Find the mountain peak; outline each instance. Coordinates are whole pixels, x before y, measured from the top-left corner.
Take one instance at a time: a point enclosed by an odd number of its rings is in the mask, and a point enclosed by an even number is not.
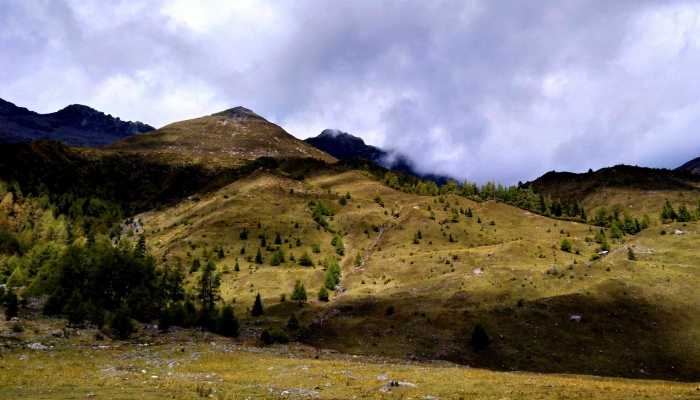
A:
[[[240,120],[242,119],[247,120],[256,120],[267,121],[266,119],[260,116],[253,111],[245,107],[241,106],[237,106],[217,113],[212,114],[212,116],[217,116]]]

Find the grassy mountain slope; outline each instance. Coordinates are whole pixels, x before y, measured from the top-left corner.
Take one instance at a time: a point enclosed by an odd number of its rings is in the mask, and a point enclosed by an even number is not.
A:
[[[696,289],[700,283],[699,258],[692,249],[700,243],[697,223],[679,227],[687,234],[659,236],[660,226],[613,243],[612,255],[590,263],[599,246],[592,239],[597,229],[581,223],[557,221],[496,202],[477,203],[457,196],[431,197],[396,192],[358,171],[320,172],[301,181],[263,171],[194,200],[140,215],[152,250],[156,257],[189,266],[194,258],[215,259],[223,277],[222,294],[225,301],[234,301],[239,315],[247,315],[256,294],[261,293],[268,312],[261,325],[250,325],[249,335],[259,334],[260,326],[283,325],[293,312],[312,328],[307,342],[348,352],[419,358],[437,358],[493,368],[555,372],[579,372],[620,376],[698,379],[700,351],[694,344],[700,337],[700,319],[692,312],[700,302]],[[329,221],[331,229],[342,233],[346,252],[341,259],[343,292],[333,294],[330,304],[314,300],[324,278],[322,261],[337,254],[331,244],[333,234],[320,228],[312,219],[309,203],[321,200],[332,206],[336,213]],[[295,280],[304,281],[312,304],[303,308],[280,300],[282,293],[288,298]],[[493,343],[487,352],[473,351],[468,342],[475,324],[484,324]],[[287,261],[276,267],[269,264],[278,232]],[[302,267],[288,259],[293,254],[297,260],[305,252],[313,258],[315,267]],[[558,249],[563,238],[573,242],[573,253]],[[627,246],[632,246],[639,255],[638,261],[627,261]],[[472,209],[472,218],[459,214],[453,223],[453,210]],[[262,249],[263,265],[246,258]],[[258,236],[266,233],[269,251],[261,246]],[[348,192],[352,197],[343,207],[339,200]],[[250,232],[247,240],[241,240],[239,235],[244,228]],[[214,254],[220,246],[225,253],[221,260]],[[320,254],[313,253],[312,244],[320,244]],[[419,229],[422,237],[416,244],[413,240]],[[573,315],[581,315],[581,322],[571,321]],[[233,271],[237,258],[241,272]],[[675,225],[663,228],[673,233]]]
[[[657,215],[667,199],[678,205],[684,204],[692,209],[696,208],[700,197],[700,178],[685,171],[677,171],[619,165],[585,173],[549,172],[529,184],[535,191],[551,198],[567,202],[581,201],[591,216],[596,208],[619,205],[631,215],[638,216],[645,214]]]
[[[286,132],[279,126],[269,122],[251,111],[242,107],[238,107],[208,116],[173,123],[148,134],[131,137],[110,146],[109,148],[122,153],[143,155],[166,163],[180,165],[201,165],[211,169],[239,166],[260,157],[287,158],[313,158],[329,162],[336,161],[333,157],[294,137]]]

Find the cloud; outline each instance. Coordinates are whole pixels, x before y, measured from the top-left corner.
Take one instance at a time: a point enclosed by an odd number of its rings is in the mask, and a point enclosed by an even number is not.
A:
[[[84,103],[126,119],[140,120],[157,126],[243,104],[302,138],[315,135],[325,128],[335,128],[364,137],[368,142],[405,153],[425,172],[449,173],[461,179],[513,182],[530,179],[549,170],[585,170],[621,162],[672,168],[700,154],[700,139],[695,131],[700,113],[700,88],[696,77],[700,62],[700,6],[693,2],[614,1],[528,2],[493,1],[379,2],[365,0],[332,3],[305,0],[264,3],[252,1],[119,1],[11,1],[0,3],[0,97],[42,112],[52,111],[70,103]]]

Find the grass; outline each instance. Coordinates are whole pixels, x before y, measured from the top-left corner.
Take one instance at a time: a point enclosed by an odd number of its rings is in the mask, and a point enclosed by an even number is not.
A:
[[[526,373],[502,373],[470,368],[447,363],[408,363],[383,359],[349,356],[299,346],[259,348],[241,346],[231,341],[205,335],[195,340],[188,339],[184,333],[170,344],[102,343],[89,345],[85,341],[65,340],[51,350],[39,351],[20,349],[2,352],[0,398],[55,399],[107,398],[114,399],[191,399],[195,398],[242,399],[307,398],[334,399],[364,398],[387,399],[420,399],[433,397],[448,399],[502,399],[506,398],[559,399],[687,399],[700,398],[698,384],[632,380],[573,375],[549,375]],[[394,387],[388,385],[393,380],[404,382],[404,386]]]

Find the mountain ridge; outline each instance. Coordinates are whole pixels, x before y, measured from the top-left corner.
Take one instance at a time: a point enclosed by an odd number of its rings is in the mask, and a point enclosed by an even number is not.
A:
[[[366,144],[363,139],[349,133],[336,129],[325,129],[318,136],[305,139],[306,142],[323,151],[328,153],[341,160],[364,159],[376,163],[385,168],[415,176],[419,178],[433,181],[439,184],[443,184],[452,178],[444,175],[429,173],[428,174],[419,172],[409,158],[403,154],[387,151],[378,147]]]
[[[72,146],[83,147],[102,147],[122,138],[151,131],[156,128],[141,122],[135,121],[123,121],[119,118],[84,105],[72,104],[52,113],[41,114],[16,105],[0,98],[0,142],[8,143],[27,142],[43,139],[56,140]]]

